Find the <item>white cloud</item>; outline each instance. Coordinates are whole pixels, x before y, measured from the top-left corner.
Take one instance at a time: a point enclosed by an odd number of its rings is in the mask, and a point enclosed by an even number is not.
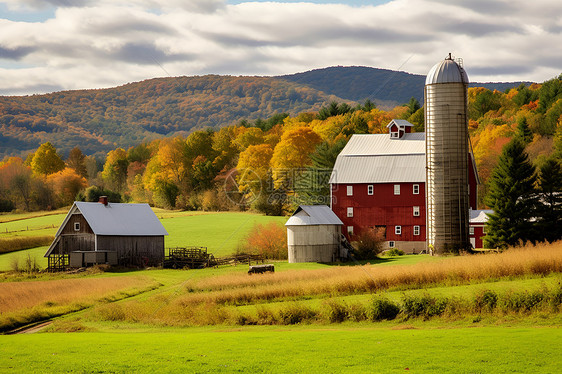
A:
[[[4,4],[11,8],[26,8],[30,10],[53,6],[57,8],[53,18],[40,22],[14,22],[0,19],[0,79],[3,83],[2,93],[36,93],[56,89],[99,88],[123,84],[131,81],[166,75],[224,74],[279,75],[336,65],[363,65],[426,74],[431,67],[450,52],[462,59],[472,81],[546,80],[559,74],[562,53],[558,47],[562,41],[562,17],[562,3],[545,0],[528,1],[440,0],[396,0],[383,5],[356,7],[334,4],[255,2],[228,6],[224,0],[159,1],[150,0],[112,1],[108,0],[71,2],[66,0],[4,0]]]

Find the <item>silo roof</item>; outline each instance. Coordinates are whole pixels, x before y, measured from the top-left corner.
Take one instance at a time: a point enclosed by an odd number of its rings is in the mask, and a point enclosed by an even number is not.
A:
[[[343,225],[343,223],[331,209],[326,205],[300,205],[286,223],[285,226],[293,226],[316,225]]]
[[[425,83],[427,85],[433,84],[448,83],[463,83],[468,84],[469,80],[466,72],[459,64],[449,57],[444,60],[434,65],[427,75]]]

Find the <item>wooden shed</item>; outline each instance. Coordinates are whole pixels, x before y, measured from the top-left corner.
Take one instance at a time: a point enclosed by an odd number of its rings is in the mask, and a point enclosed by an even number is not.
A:
[[[342,222],[327,205],[300,205],[286,223],[288,244],[288,257],[289,263],[304,262],[333,262],[340,259],[342,256],[340,252],[342,235],[341,230]]]
[[[101,197],[99,203],[83,202],[75,202],[66,216],[45,256],[48,257],[49,270],[58,270],[68,267],[83,267],[95,264],[128,265],[138,265],[143,266],[160,264],[164,257],[164,236],[168,234],[148,204],[133,204],[109,203],[106,197]]]

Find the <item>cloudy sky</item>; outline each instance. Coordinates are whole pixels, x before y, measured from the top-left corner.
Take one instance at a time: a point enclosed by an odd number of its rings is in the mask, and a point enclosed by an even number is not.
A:
[[[562,1],[556,0],[321,0],[304,2],[294,1],[194,0],[0,0],[0,95],[17,95],[51,92],[65,89],[102,88],[155,77],[213,74],[248,75],[281,75],[336,65],[377,67],[423,74],[450,52],[462,58],[471,81],[504,81],[527,80],[540,82],[562,74]]]

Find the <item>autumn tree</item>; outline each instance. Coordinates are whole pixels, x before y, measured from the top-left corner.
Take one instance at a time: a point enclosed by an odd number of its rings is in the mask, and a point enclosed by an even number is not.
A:
[[[66,162],[66,166],[74,170],[76,174],[85,178],[88,176],[85,159],[85,155],[82,152],[78,146],[75,146],[70,152],[68,158]]]
[[[238,173],[236,177],[239,189],[239,191],[244,193],[249,200],[255,200],[262,194],[267,194],[268,181],[271,177],[270,174],[270,162],[273,155],[273,148],[268,144],[261,144],[259,145],[251,145],[244,151],[240,153],[237,168]]]
[[[65,164],[61,157],[58,154],[55,147],[49,142],[46,142],[41,145],[34,154],[33,158],[31,162],[31,167],[34,172],[41,175],[49,175],[65,169]]]
[[[536,179],[534,166],[530,162],[526,153],[524,144],[520,139],[516,138],[505,146],[499,158],[498,164],[494,170],[490,179],[489,191],[486,197],[486,203],[494,211],[489,216],[485,241],[485,247],[497,247],[504,248],[515,245],[521,241],[525,242],[534,238],[532,219],[535,213],[535,193],[534,184]]]
[[[288,192],[294,187],[293,183],[311,162],[309,156],[315,149],[317,145],[321,142],[321,138],[311,129],[307,127],[300,127],[288,131],[284,133],[280,141],[275,148],[271,161],[272,170],[272,175],[275,187],[283,189]]]
[[[127,171],[129,163],[127,157],[127,152],[122,148],[118,148],[109,152],[108,152],[105,164],[104,165],[102,173],[102,177],[111,189],[113,189],[120,193],[124,190],[127,177]]]
[[[85,178],[77,173],[73,168],[66,168],[59,172],[49,175],[47,181],[51,185],[60,205],[69,205],[73,203],[79,192],[87,187],[87,182]]]

